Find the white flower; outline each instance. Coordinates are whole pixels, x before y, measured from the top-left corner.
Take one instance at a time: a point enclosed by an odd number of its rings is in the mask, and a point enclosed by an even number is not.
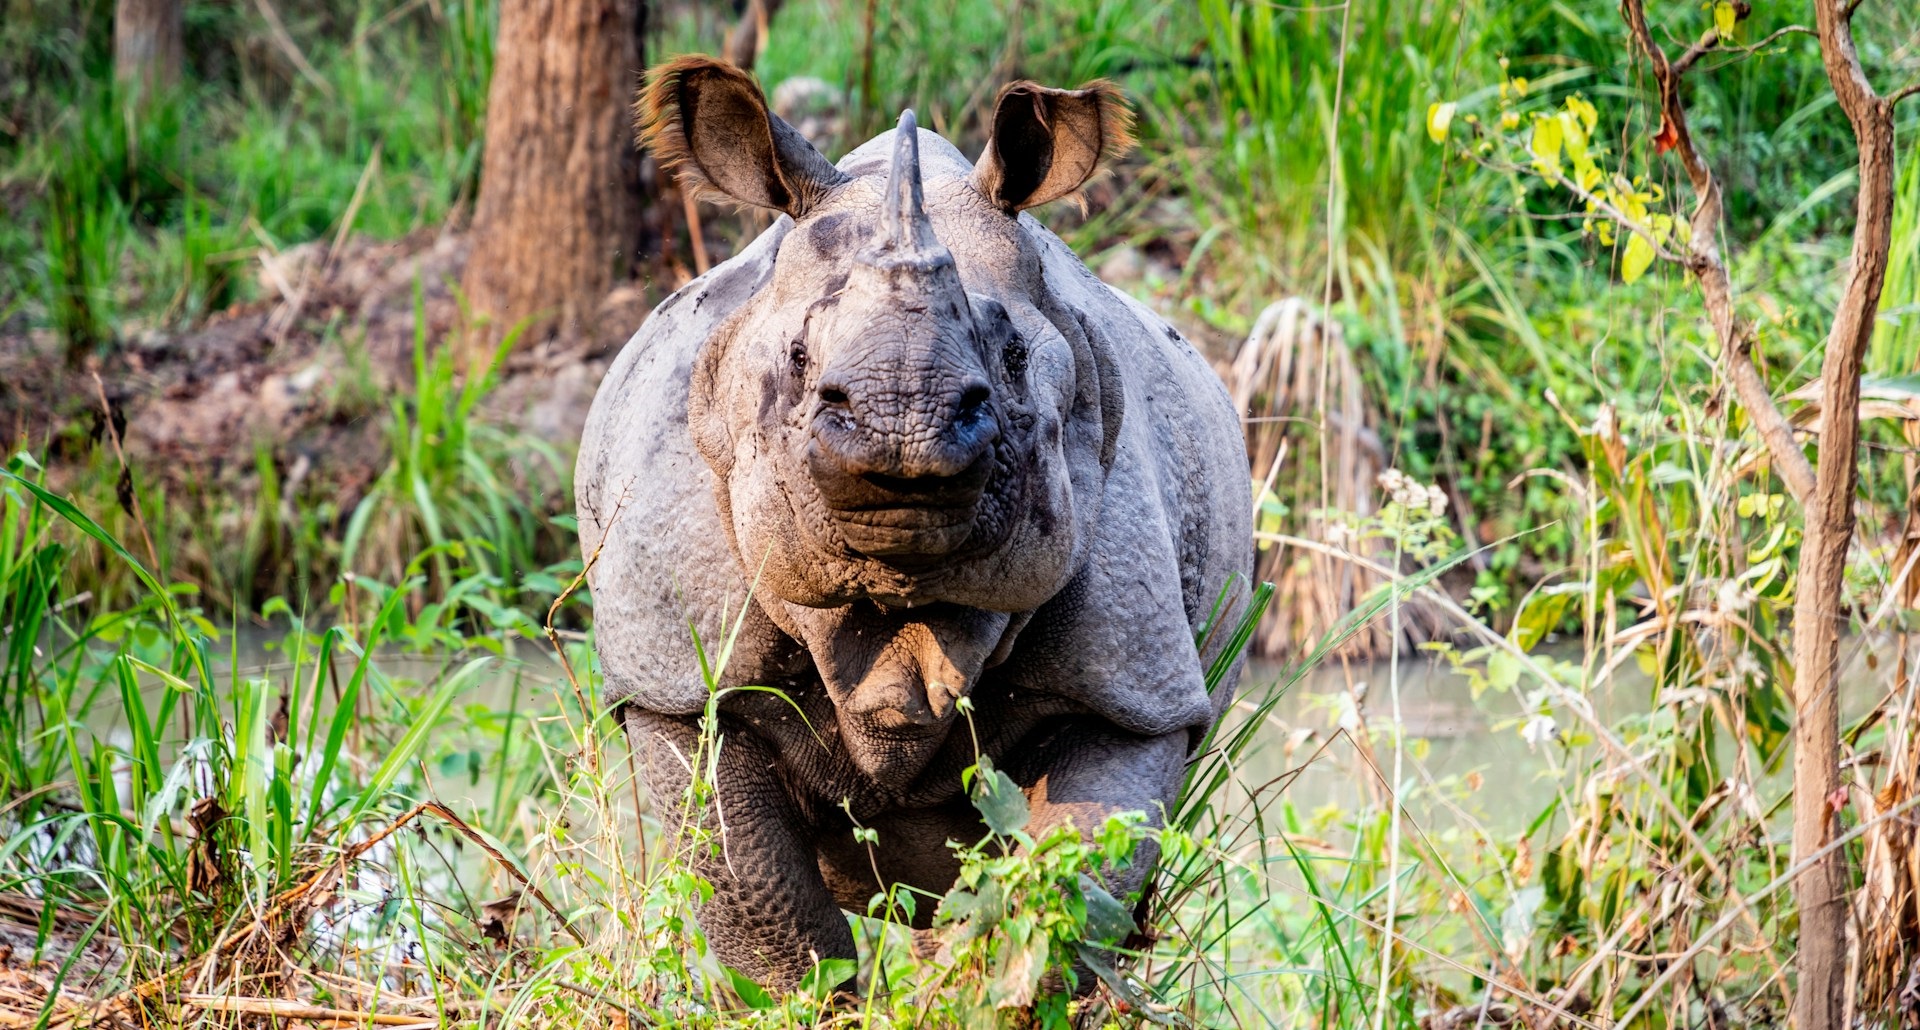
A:
[[[1444,514],[1448,504],[1447,494],[1437,485],[1423,484],[1397,469],[1390,469],[1379,474],[1376,481],[1379,487],[1389,496],[1390,500],[1411,514],[1426,512],[1436,516]]]
[[[1337,727],[1351,736],[1363,731],[1365,724],[1360,712],[1357,698],[1350,694],[1339,694],[1337,703],[1339,711],[1336,722]]]
[[[1726,613],[1738,613],[1746,610],[1757,596],[1738,580],[1729,578],[1721,581],[1716,590],[1716,605],[1719,610]]]
[[[1531,750],[1543,744],[1551,743],[1558,739],[1559,733],[1556,722],[1550,715],[1542,714],[1533,717],[1522,727],[1521,734]]]

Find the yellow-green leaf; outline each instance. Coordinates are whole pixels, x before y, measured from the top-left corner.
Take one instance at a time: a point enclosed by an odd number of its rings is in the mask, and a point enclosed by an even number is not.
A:
[[[1633,233],[1628,237],[1621,265],[1621,275],[1624,283],[1631,284],[1638,280],[1650,266],[1655,256],[1653,247],[1644,236],[1638,233]]]
[[[1577,115],[1572,112],[1561,112],[1555,116],[1555,121],[1559,122],[1566,154],[1578,170],[1588,157],[1587,136]]]
[[[1436,144],[1444,142],[1447,138],[1451,121],[1457,108],[1457,104],[1453,102],[1435,102],[1430,104],[1427,110],[1426,125],[1428,136]]]
[[[1737,14],[1734,4],[1725,0],[1719,0],[1713,4],[1713,15],[1716,32],[1723,41],[1733,42],[1737,21]]]
[[[1529,148],[1535,157],[1535,167],[1542,175],[1555,176],[1559,175],[1559,159],[1563,141],[1561,122],[1556,118],[1536,116],[1534,120]]]
[[[1567,97],[1566,102],[1568,109],[1578,116],[1586,133],[1591,135],[1597,122],[1597,110],[1594,105],[1581,96],[1576,95]]]

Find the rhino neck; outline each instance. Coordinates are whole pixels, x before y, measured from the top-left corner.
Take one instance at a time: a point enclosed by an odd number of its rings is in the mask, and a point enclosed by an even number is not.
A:
[[[908,609],[887,609],[867,601],[829,609],[779,603],[776,621],[788,627],[810,653],[834,707],[840,741],[854,765],[875,784],[903,786],[917,777],[941,748],[959,720],[957,700],[970,694],[985,669],[1005,658],[1026,617],[947,604]]]

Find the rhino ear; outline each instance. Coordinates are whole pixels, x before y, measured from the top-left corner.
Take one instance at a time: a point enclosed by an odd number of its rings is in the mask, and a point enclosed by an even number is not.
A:
[[[990,139],[973,175],[974,186],[1009,214],[1065,196],[1079,189],[1103,163],[1123,155],[1132,145],[1132,115],[1118,86],[1103,79],[1074,90],[1050,89],[1025,80],[1004,86],[996,103]]]
[[[790,125],[770,112],[760,88],[748,74],[730,63],[697,54],[677,58],[651,70],[648,85],[634,107],[640,142],[696,196],[777,210],[799,218],[847,178]]]

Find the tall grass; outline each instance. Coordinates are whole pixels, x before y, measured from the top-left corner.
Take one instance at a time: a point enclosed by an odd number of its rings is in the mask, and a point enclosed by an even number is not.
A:
[[[99,914],[87,932],[110,934],[127,962],[123,974],[134,981],[176,967],[181,956],[202,954],[228,927],[208,914],[260,911],[390,805],[389,791],[411,781],[411,766],[452,700],[483,666],[470,661],[418,700],[389,693],[380,702],[400,705],[414,731],[390,736],[376,762],[344,757],[347,746],[372,746],[366,726],[356,727],[380,678],[370,662],[387,620],[373,619],[374,635],[358,643],[341,629],[298,641],[282,678],[243,675],[236,646],[189,606],[189,596],[162,584],[96,522],[37,482],[30,465],[17,458],[0,477],[0,575],[8,646],[0,711],[9,745],[0,757],[0,781],[8,789],[3,844],[14,884],[47,913],[38,945],[63,954],[88,943],[65,934],[60,911]],[[131,609],[100,611],[89,596],[65,593],[65,566],[76,545],[105,548],[133,570],[151,592]]]
[[[456,551],[484,573],[495,590],[515,590],[523,577],[541,568],[541,556],[563,550],[567,534],[546,514],[546,498],[556,495],[567,474],[566,461],[545,442],[483,424],[475,418],[475,408],[497,385],[501,367],[525,325],[512,327],[497,341],[485,368],[458,369],[455,348],[430,338],[420,289],[416,283],[413,346],[414,389],[410,397],[393,397],[390,404],[389,465],[363,496],[346,524],[340,547],[339,567],[355,572],[399,570],[414,553],[428,553],[443,589],[450,584],[448,566]]]
[[[0,138],[0,182],[23,184],[40,198],[23,222],[0,229],[0,266],[41,268],[28,315],[85,351],[119,336],[122,321],[145,327],[189,325],[253,289],[252,278],[234,267],[264,237],[280,248],[335,233],[377,145],[382,159],[355,216],[353,231],[387,239],[439,222],[472,197],[480,163],[478,138],[491,64],[492,6],[484,0],[460,0],[399,17],[358,4],[341,19],[353,28],[339,36],[304,33],[314,23],[297,18],[291,26],[320,79],[278,79],[278,72],[242,61],[236,68],[221,63],[221,50],[189,54],[207,76],[191,76],[179,94],[131,115],[104,85],[110,78],[96,7],[20,4],[39,40],[55,40],[79,26],[93,26],[55,61],[26,61],[11,48],[0,63],[32,63],[39,68],[38,89],[58,103],[22,108],[17,137]],[[229,42],[253,40],[268,51],[267,30],[240,8],[210,12],[189,4],[192,35]],[[131,283],[119,263],[128,248],[140,253],[146,273]]]

